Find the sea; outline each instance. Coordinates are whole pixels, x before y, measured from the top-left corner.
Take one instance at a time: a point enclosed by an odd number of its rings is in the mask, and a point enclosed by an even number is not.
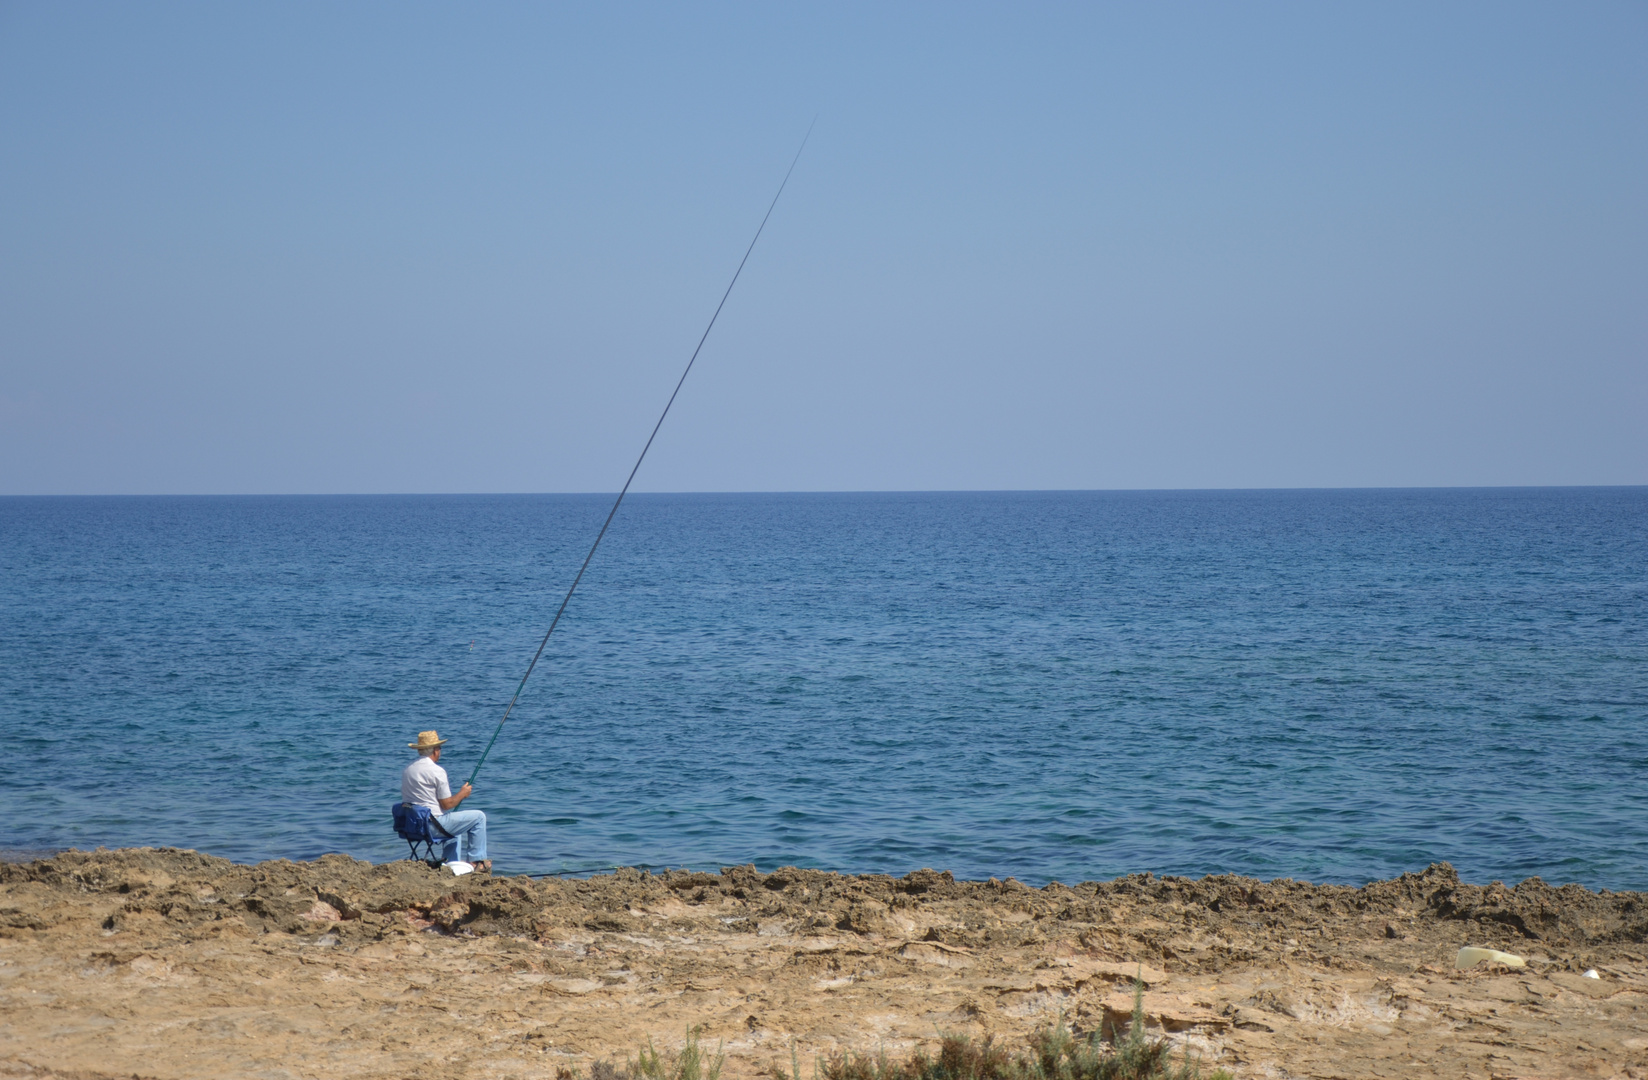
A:
[[[27,851],[144,845],[190,848],[239,861],[346,854],[379,862],[408,856],[389,819],[417,732],[437,728],[454,787],[482,762],[468,807],[485,810],[498,873],[589,873],[611,867],[799,866],[901,875],[920,867],[1031,883],[1219,873],[1357,884],[1450,861],[1467,881],[1541,879],[1618,890],[1648,890],[1648,488],[632,495],[624,502],[507,723],[498,723],[611,504],[611,495],[231,497],[11,497],[0,499],[0,847]]]

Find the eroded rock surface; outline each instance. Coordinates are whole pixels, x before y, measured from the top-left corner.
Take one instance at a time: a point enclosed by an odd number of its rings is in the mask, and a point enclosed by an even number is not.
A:
[[[731,1076],[752,1076],[820,1052],[899,1050],[949,1030],[1014,1039],[1061,1016],[1079,1032],[1110,1032],[1130,1020],[1138,977],[1147,1024],[1242,1077],[1648,1077],[1648,896],[1526,883],[1465,885],[1446,864],[1361,888],[1225,877],[1190,880],[1142,875],[1074,886],[961,881],[926,869],[901,878],[735,867],[715,873],[625,871],[580,881],[448,876],[410,861],[376,866],[342,857],[244,866],[182,850],[64,852],[30,865],[0,865],[0,1075],[80,1077],[545,1077],[604,1058],[622,1059],[647,1040],[676,1044],[691,1025],[725,1046]],[[1528,970],[1451,968],[1458,947],[1485,945],[1527,957]]]

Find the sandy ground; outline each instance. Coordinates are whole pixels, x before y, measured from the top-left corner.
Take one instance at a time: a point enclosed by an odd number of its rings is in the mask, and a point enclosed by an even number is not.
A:
[[[1142,976],[1147,1023],[1240,1077],[1648,1077],[1648,895],[1550,887],[1534,879],[1515,887],[1463,885],[1446,864],[1360,889],[1226,877],[1193,880],[1139,876],[1075,886],[955,881],[946,873],[851,877],[799,870],[613,875],[566,881],[442,874],[412,862],[375,866],[341,857],[243,866],[181,850],[66,852],[50,860],[0,867],[0,1077],[545,1077],[631,1054],[648,1039],[677,1046],[691,1025],[725,1047],[730,1078],[763,1075],[797,1049],[805,1076],[816,1053],[898,1051],[950,1031],[1015,1040],[1062,1015],[1078,1032],[1105,1031],[1131,1017],[1133,977]],[[1452,969],[1458,948],[1482,944],[1526,956],[1528,968]]]

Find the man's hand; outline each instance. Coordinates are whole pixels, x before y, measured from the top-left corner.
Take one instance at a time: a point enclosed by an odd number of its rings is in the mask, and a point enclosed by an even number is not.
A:
[[[472,786],[466,782],[455,795],[448,798],[438,798],[437,800],[443,812],[449,812],[457,808],[460,803],[472,793]]]

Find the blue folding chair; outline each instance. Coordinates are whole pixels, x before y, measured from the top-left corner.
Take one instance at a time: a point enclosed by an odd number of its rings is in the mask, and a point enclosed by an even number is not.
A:
[[[445,845],[455,838],[442,829],[427,807],[397,803],[391,806],[395,832],[408,842],[410,850],[409,860],[422,860],[432,868],[442,866],[445,861]]]

